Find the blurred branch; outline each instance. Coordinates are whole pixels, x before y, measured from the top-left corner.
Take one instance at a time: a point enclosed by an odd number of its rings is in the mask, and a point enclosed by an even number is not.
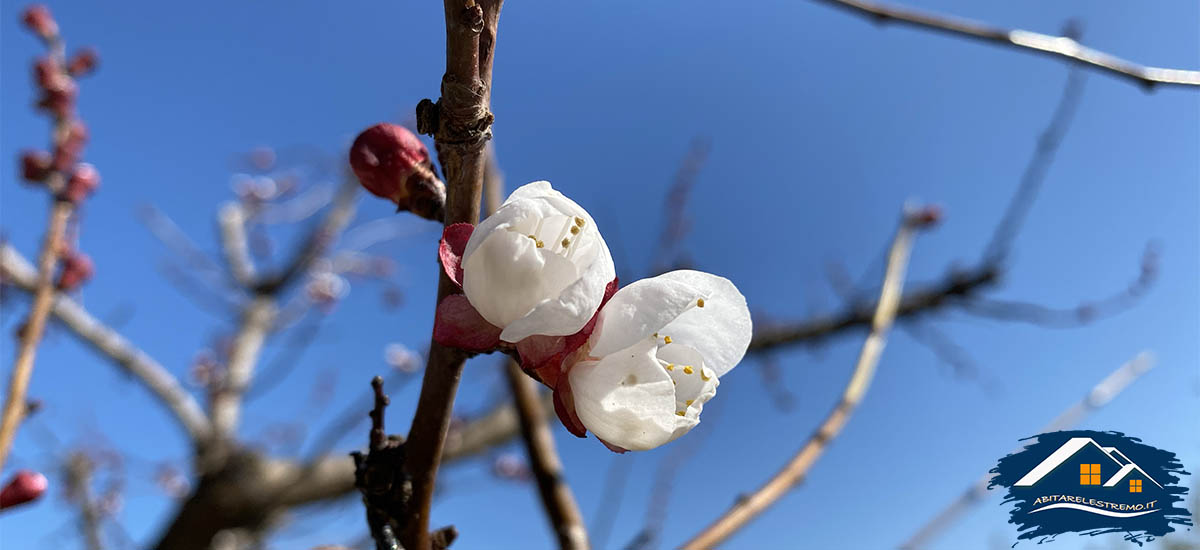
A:
[[[99,504],[92,493],[91,487],[94,465],[92,461],[85,453],[77,451],[71,453],[68,457],[64,468],[65,488],[68,499],[79,508],[79,526],[83,536],[87,550],[103,550],[102,523],[103,514]]]
[[[171,411],[192,440],[201,441],[208,438],[212,428],[203,410],[191,395],[168,370],[119,334],[90,315],[82,306],[66,295],[59,294],[53,305],[53,314],[79,338],[101,354],[108,357],[128,374],[141,382]],[[36,283],[36,274],[26,260],[14,249],[6,244],[0,244],[0,270],[7,281],[28,292],[32,292]]]
[[[278,294],[298,276],[306,272],[313,262],[323,256],[353,217],[355,212],[355,205],[359,190],[359,184],[353,176],[348,174],[344,178],[329,209],[324,217],[295,251],[290,262],[276,275],[262,278],[254,285],[257,294]]]
[[[31,377],[38,344],[40,343],[53,302],[55,291],[53,278],[63,246],[63,241],[68,221],[74,209],[74,204],[70,201],[54,199],[38,260],[38,269],[31,292],[34,296],[29,314],[18,335],[19,341],[17,355],[13,365],[0,423],[0,469],[4,467],[18,429],[27,409],[26,395]]]
[[[840,432],[863,397],[872,379],[889,330],[901,306],[901,291],[914,236],[917,231],[927,226],[918,213],[906,210],[889,252],[887,265],[878,303],[871,324],[871,329],[862,347],[850,380],[843,392],[839,402],[810,438],[783,468],[755,492],[741,499],[727,512],[716,520],[683,546],[686,550],[701,550],[713,548],[732,535],[777,501],[804,478],[828,445]]]
[[[1084,46],[1071,37],[1049,35],[1017,29],[1007,29],[972,20],[938,14],[906,7],[859,0],[817,0],[865,16],[879,23],[896,22],[952,35],[1020,49],[1066,60],[1081,66],[1127,78],[1151,90],[1159,85],[1200,86],[1200,71],[1163,68],[1143,66],[1095,49]]]
[[[244,208],[236,202],[228,202],[220,207],[217,217],[221,244],[224,257],[233,278],[241,287],[248,288],[253,285],[256,277],[254,265],[250,257],[248,243],[246,235],[246,213]]]
[[[1143,351],[1111,373],[1093,388],[1080,400],[1065,410],[1036,433],[1047,433],[1069,429],[1090,413],[1103,407],[1139,377],[1154,366],[1154,357],[1149,351]],[[987,488],[992,476],[989,472],[984,474],[946,508],[918,530],[901,548],[911,550],[915,550],[923,547],[952,524],[971,507],[982,500],[987,494]]]
[[[444,214],[444,225],[478,222],[486,160],[485,145],[490,139],[493,115],[489,112],[495,44],[502,0],[444,1],[446,36],[446,67],[441,86],[441,96],[436,103],[425,98],[417,106],[418,131],[434,136],[439,162],[445,176],[447,192]],[[412,497],[410,501],[410,516],[400,535],[400,542],[409,550],[431,550],[433,544],[429,531],[430,513],[438,468],[441,463],[455,397],[465,361],[463,353],[431,343],[421,391],[406,445],[406,472],[412,476]],[[439,270],[438,301],[458,291],[453,283]]]
[[[506,360],[506,373],[518,415],[522,436],[544,509],[558,542],[558,547],[563,550],[586,550],[590,548],[583,519],[572,491],[563,476],[563,467],[555,448],[553,434],[547,422],[547,414],[539,400],[537,383],[522,371],[519,365],[511,360]]]
[[[172,219],[152,204],[144,204],[137,209],[137,216],[147,228],[158,240],[185,260],[189,266],[196,270],[216,274],[222,270],[184,233]]]
[[[239,419],[243,393],[248,387],[268,332],[272,327],[277,312],[274,297],[266,295],[261,295],[256,297],[242,310],[239,328],[233,339],[227,359],[225,377],[212,394],[210,409],[215,435],[220,438],[233,439]]]
[[[681,245],[690,228],[690,221],[686,216],[688,209],[684,207],[691,191],[695,186],[701,168],[711,152],[711,141],[706,138],[698,137],[693,139],[686,154],[677,171],[673,180],[664,197],[664,223],[658,243],[658,250],[654,256],[658,261],[652,268],[652,273],[659,274],[678,268],[686,263],[681,256]]]
[[[998,265],[1006,262],[1014,240],[1030,210],[1065,134],[1074,118],[1084,89],[1085,75],[1081,69],[1074,68],[1068,72],[1067,82],[1050,121],[1037,140],[1034,153],[1027,165],[1018,186],[984,253],[984,263]]]

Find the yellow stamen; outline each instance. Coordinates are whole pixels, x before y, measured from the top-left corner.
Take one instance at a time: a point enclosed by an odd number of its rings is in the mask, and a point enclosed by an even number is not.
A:
[[[568,247],[570,243],[570,241],[571,240],[564,238],[562,242],[561,243],[564,248]]]
[[[689,400],[691,399],[687,400],[686,400],[685,404],[688,406],[690,406],[693,404],[694,400]]]
[[[536,243],[536,248],[540,248],[539,249],[544,247],[544,245],[543,241],[537,240]]]
[[[697,300],[697,306],[703,308],[705,304],[705,302],[703,298],[701,298]]]
[[[672,341],[671,337],[667,336],[664,336],[664,340],[666,344],[668,344],[672,343]]]
[[[667,364],[664,368],[668,371],[673,371],[674,369],[674,364]]]
[[[692,374],[694,371],[692,366],[684,366],[683,370],[685,374]]]
[[[683,417],[685,416],[685,412],[683,411],[677,411],[676,414],[678,416]]]
[[[584,219],[579,217],[574,217],[574,221],[576,225],[577,226],[581,228],[585,225],[585,221]]]
[[[579,227],[575,226],[573,226],[570,228],[570,232],[573,234],[578,234],[580,231]]]
[[[708,376],[704,373],[703,369],[701,372],[701,376],[702,380],[707,381],[711,379],[712,378]]]

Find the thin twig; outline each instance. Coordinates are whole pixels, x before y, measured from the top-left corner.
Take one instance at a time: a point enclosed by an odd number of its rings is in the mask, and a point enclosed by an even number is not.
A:
[[[1090,413],[1103,407],[1139,377],[1150,370],[1154,364],[1154,356],[1148,351],[1144,351],[1116,369],[1095,386],[1081,399],[1066,409],[1036,433],[1047,433],[1069,429]],[[977,481],[966,489],[962,494],[915,533],[901,548],[911,550],[922,548],[953,523],[974,504],[981,501],[987,493],[992,474],[984,473]]]
[[[871,329],[862,347],[850,380],[843,392],[839,402],[814,433],[780,471],[755,492],[740,500],[727,512],[716,520],[683,546],[687,550],[709,550],[728,538],[777,501],[804,478],[831,441],[838,435],[863,397],[872,379],[889,330],[901,305],[901,291],[914,235],[922,226],[913,213],[906,212],[891,246],[880,296],[871,324]]]
[[[53,312],[56,318],[64,324],[80,339],[102,355],[107,357],[128,374],[146,386],[173,414],[190,437],[197,442],[208,438],[213,428],[203,410],[193,397],[168,370],[143,351],[91,315],[80,305],[68,296],[59,294],[53,305]],[[36,287],[36,275],[31,265],[14,249],[6,244],[0,244],[0,271],[6,279],[25,291],[32,292]]]
[[[236,202],[230,202],[221,206],[217,215],[221,245],[224,257],[230,272],[234,279],[240,286],[248,288],[254,284],[256,276],[254,266],[250,256],[246,232],[247,217],[245,208]]]
[[[495,42],[502,0],[444,0],[446,34],[446,71],[441,85],[442,96],[436,104],[426,99],[417,106],[418,130],[434,136],[440,163],[446,180],[447,192],[444,220],[445,224],[478,222],[486,155],[484,146],[491,136],[492,115],[489,111]],[[400,535],[401,543],[409,550],[430,550],[429,518],[437,473],[445,444],[455,397],[465,361],[461,353],[432,342],[422,385],[407,444],[406,468],[412,478],[411,516]],[[439,275],[438,301],[458,291],[449,278],[443,274]]]
[[[524,373],[514,361],[507,360],[506,373],[520,421],[522,437],[544,509],[557,539],[559,548],[563,550],[588,550],[590,547],[581,512],[570,488],[563,476],[563,468],[554,444],[553,434],[547,422],[547,416],[540,403],[536,382]]]
[[[1159,85],[1200,86],[1200,71],[1152,67],[1140,65],[1083,45],[1070,37],[1049,35],[1017,29],[1007,29],[972,20],[938,14],[906,7],[859,0],[816,0],[821,2],[852,11],[881,23],[896,22],[990,43],[1017,48],[1067,60],[1091,68],[1130,79],[1150,90]]]
[[[2,469],[10,452],[18,428],[27,410],[26,395],[32,373],[37,347],[40,342],[52,307],[55,290],[53,278],[58,262],[68,221],[74,209],[73,202],[56,199],[53,205],[38,261],[38,271],[33,301],[29,315],[21,331],[17,356],[13,366],[0,424],[0,469]]]

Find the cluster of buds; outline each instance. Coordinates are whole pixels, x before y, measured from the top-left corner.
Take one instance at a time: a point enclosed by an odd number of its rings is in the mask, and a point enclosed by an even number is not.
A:
[[[45,5],[32,5],[22,13],[22,23],[46,45],[47,53],[35,60],[33,67],[33,78],[38,94],[37,107],[42,110],[54,121],[51,151],[25,151],[19,156],[20,177],[27,182],[45,187],[57,200],[78,205],[96,190],[100,182],[99,173],[93,165],[81,161],[83,149],[89,138],[88,128],[76,115],[77,85],[74,79],[92,72],[98,64],[98,56],[93,49],[85,48],[68,58],[64,53],[64,48],[57,23]],[[71,248],[62,251],[62,265],[56,283],[57,289],[67,292],[77,289],[92,276],[95,267],[88,256]]]
[[[87,127],[76,115],[78,88],[75,79],[93,71],[98,63],[98,56],[93,49],[85,48],[68,58],[63,52],[63,46],[57,24],[45,5],[35,5],[24,10],[22,18],[23,24],[46,44],[48,52],[34,61],[33,78],[39,96],[35,105],[54,120],[52,152],[28,151],[22,153],[20,159],[20,175],[25,181],[46,186],[62,200],[78,203],[95,190],[99,183],[99,175],[94,166],[79,162],[88,137]]]
[[[380,123],[365,130],[354,140],[349,153],[350,166],[364,188],[376,196],[390,200],[397,205],[397,211],[408,210],[421,217],[432,220],[442,220],[446,197],[445,185],[435,174],[428,150],[416,135],[403,126],[387,123]]]

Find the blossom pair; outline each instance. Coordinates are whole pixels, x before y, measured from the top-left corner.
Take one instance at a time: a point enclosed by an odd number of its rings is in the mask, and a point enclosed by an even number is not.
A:
[[[584,209],[543,181],[530,183],[514,191],[495,213],[476,226],[457,224],[446,227],[440,249],[441,262],[449,278],[462,287],[463,294],[447,296],[439,305],[433,338],[440,344],[479,353],[500,349],[518,357],[525,371],[553,389],[556,412],[569,431],[582,438],[589,430],[614,451],[651,449],[673,440],[697,426],[703,405],[715,395],[721,377],[739,363],[751,338],[751,321],[744,297],[728,279],[697,271],[681,270],[638,281],[618,290],[612,256],[592,217]]]

